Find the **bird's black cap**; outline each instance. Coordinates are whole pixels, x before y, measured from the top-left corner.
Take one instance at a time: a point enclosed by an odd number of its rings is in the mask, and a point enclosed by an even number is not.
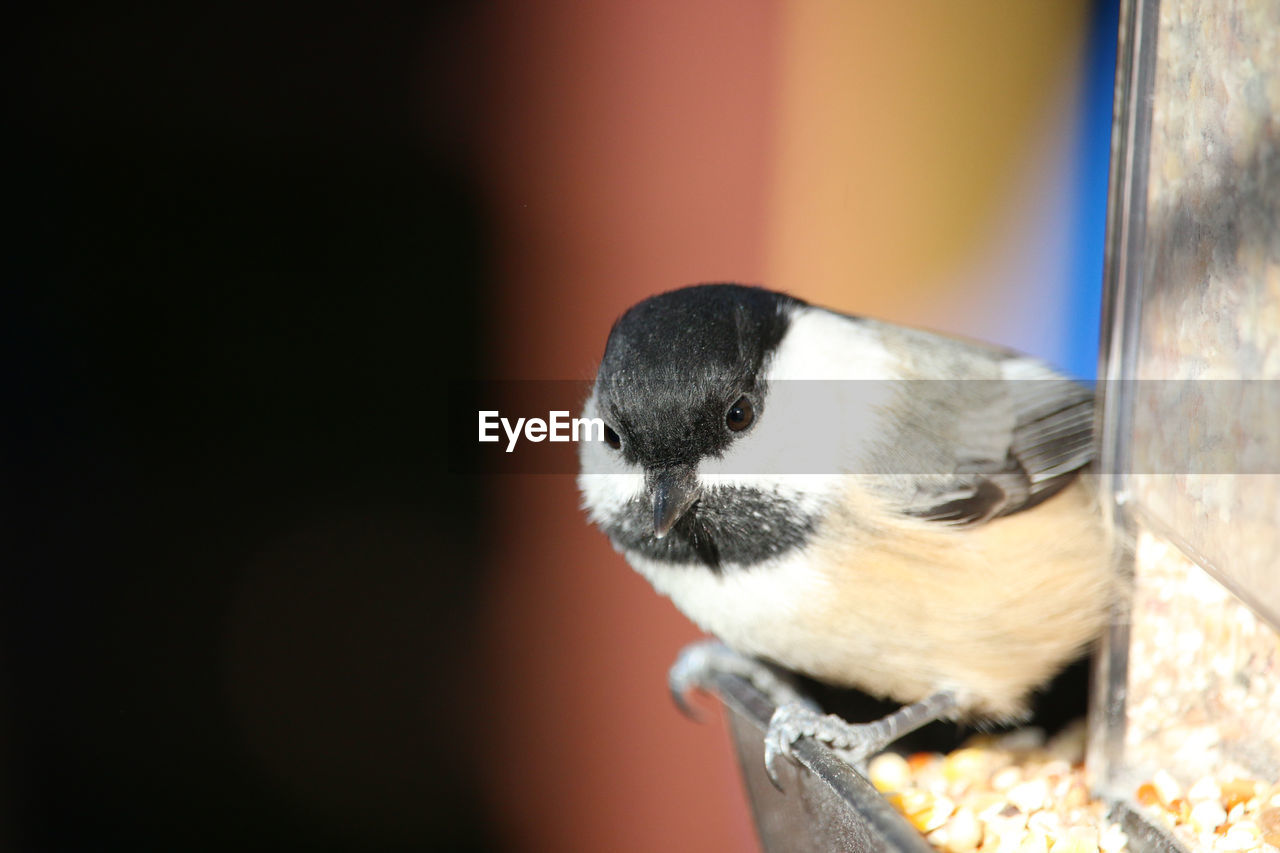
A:
[[[759,374],[763,364],[785,335],[793,307],[804,304],[793,297],[760,288],[731,284],[707,284],[683,288],[652,297],[631,308],[616,322],[610,334],[597,379],[598,402],[606,422],[623,437],[623,451],[629,460],[649,468],[667,465],[688,465],[722,450],[733,439],[724,426],[725,412],[740,396],[748,395],[758,407],[762,393]]]

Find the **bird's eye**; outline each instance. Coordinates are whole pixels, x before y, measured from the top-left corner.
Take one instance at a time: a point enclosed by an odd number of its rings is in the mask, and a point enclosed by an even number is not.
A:
[[[740,432],[751,426],[755,418],[754,408],[751,402],[746,396],[742,396],[730,407],[726,415],[726,424],[729,430],[736,432]]]
[[[605,424],[604,431],[604,438],[606,443],[611,447],[615,449],[619,449],[621,444],[620,437],[612,428]]]

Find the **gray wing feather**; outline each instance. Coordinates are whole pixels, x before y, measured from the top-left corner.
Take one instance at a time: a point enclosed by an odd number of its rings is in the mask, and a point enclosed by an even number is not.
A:
[[[1064,488],[1093,457],[1093,392],[1030,358],[916,332],[906,351],[928,354],[908,367],[908,375],[921,377],[903,382],[894,402],[882,410],[890,426],[874,454],[871,469],[885,476],[873,478],[877,489],[906,514],[950,525],[971,525],[1033,506]]]

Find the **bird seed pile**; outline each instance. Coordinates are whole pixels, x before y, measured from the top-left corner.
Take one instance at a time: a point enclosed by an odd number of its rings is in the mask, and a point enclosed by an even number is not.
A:
[[[1025,729],[1002,735],[980,735],[950,754],[919,753],[904,757],[890,752],[871,760],[868,773],[871,782],[934,846],[945,853],[1125,853],[1130,841],[1118,823],[1108,820],[1106,803],[1091,797],[1083,772],[1084,727],[1080,724],[1047,741],[1038,730]],[[1218,782],[1208,778],[1183,791],[1169,774],[1160,773],[1136,790],[1134,800],[1189,850],[1216,853],[1280,853],[1280,786],[1243,778]]]

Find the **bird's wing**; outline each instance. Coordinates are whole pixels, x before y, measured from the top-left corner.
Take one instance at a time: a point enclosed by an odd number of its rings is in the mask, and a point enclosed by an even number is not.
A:
[[[876,489],[904,514],[949,525],[971,525],[1031,507],[1065,487],[1093,457],[1093,392],[1035,360],[948,339],[936,345],[934,355],[960,367],[947,378],[906,380],[893,406],[883,409],[894,423],[878,447]],[[933,371],[934,364],[918,375],[945,375],[948,371]]]
[[[1075,478],[1076,473],[1092,459],[1093,395],[1089,390],[1069,380],[1029,379],[1004,382],[1005,393],[986,411],[972,410],[957,420],[958,449],[951,473],[920,479],[909,502],[903,508],[906,513],[928,520],[957,525],[969,525],[1029,508],[1058,492]],[[1007,426],[1012,412],[1012,427]]]

